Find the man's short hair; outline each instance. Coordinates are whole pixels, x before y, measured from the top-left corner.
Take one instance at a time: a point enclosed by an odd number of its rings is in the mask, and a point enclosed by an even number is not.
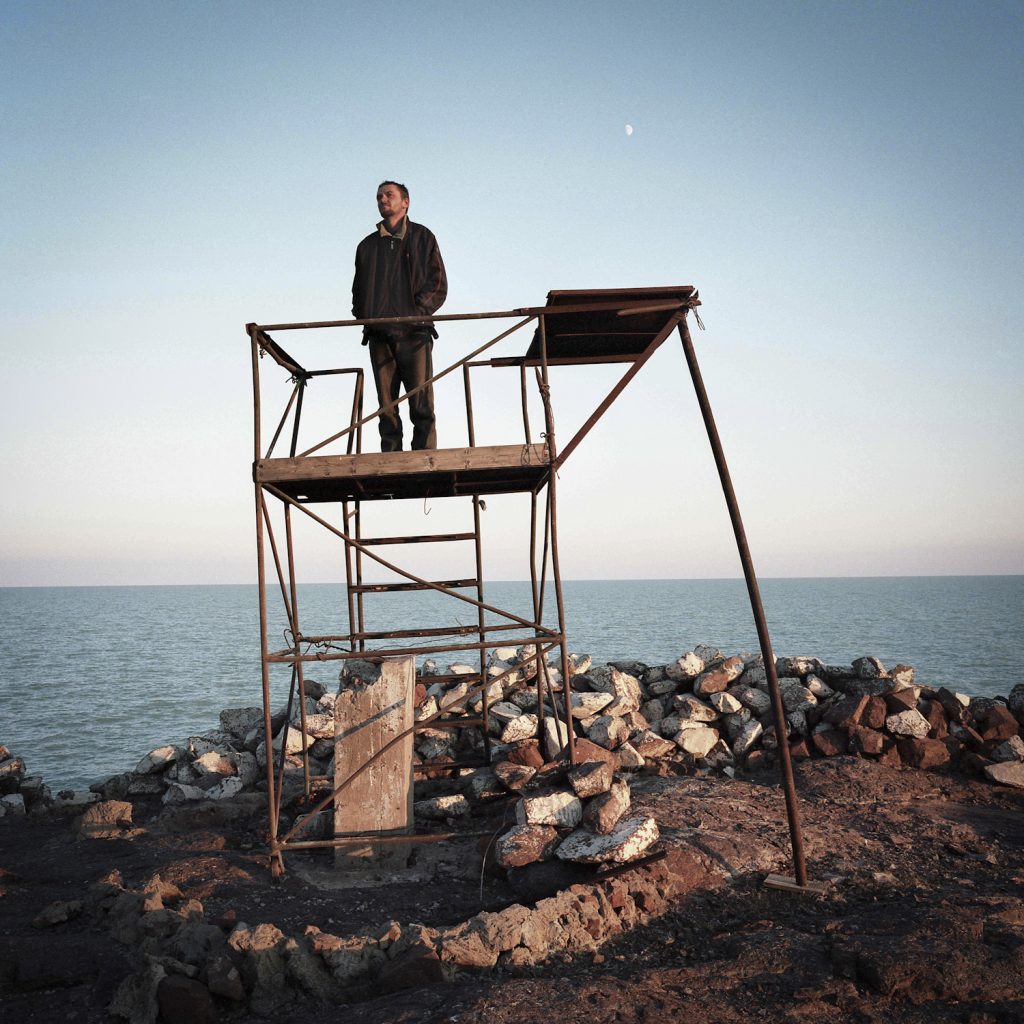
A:
[[[378,191],[386,185],[393,185],[398,188],[403,198],[407,200],[409,199],[409,193],[407,187],[403,184],[396,181],[387,180],[382,182],[378,186]]]

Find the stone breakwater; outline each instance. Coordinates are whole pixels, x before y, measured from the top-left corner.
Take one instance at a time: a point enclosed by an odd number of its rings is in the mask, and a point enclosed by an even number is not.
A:
[[[569,656],[571,696],[566,710],[560,671],[553,663],[543,667],[542,706],[537,695],[538,660],[532,647],[499,648],[489,657],[487,689],[491,768],[457,770],[452,762],[485,751],[481,731],[433,727],[433,720],[481,713],[481,687],[471,685],[476,667],[455,663],[442,668],[429,660],[417,671],[415,760],[426,780],[416,791],[430,794],[430,779],[461,779],[461,791],[416,800],[416,816],[435,820],[462,818],[474,802],[512,793],[520,795],[519,824],[565,827],[580,820],[571,799],[556,813],[550,800],[540,812],[534,791],[562,780],[563,791],[585,801],[613,790],[608,770],[558,771],[559,755],[571,727],[583,765],[597,760],[607,765],[614,781],[637,771],[684,774],[757,772],[775,765],[779,744],[761,655],[729,655],[703,643],[665,666],[626,660],[594,667],[586,654]],[[917,682],[912,666],[885,667],[876,657],[859,657],[849,665],[829,665],[812,656],[777,657],[776,668],[786,719],[786,741],[793,759],[854,754],[892,766],[927,769],[948,763],[1001,784],[1024,787],[1024,683],[1012,686],[1008,697],[973,697]],[[266,747],[261,707],[222,710],[218,728],[147,752],[134,768],[95,782],[89,790],[52,793],[42,778],[28,774],[24,759],[0,745],[0,817],[56,806],[84,806],[99,800],[157,796],[167,805],[226,800],[265,787]],[[273,757],[285,752],[286,804],[302,784],[302,749],[309,751],[312,774],[333,777],[335,694],[315,680],[306,680],[305,734],[297,703],[272,715]],[[307,828],[323,834],[327,816]]]
[[[41,931],[86,917],[140,957],[138,968],[118,986],[108,1012],[127,1020],[204,1021],[231,1004],[269,1018],[295,997],[334,1003],[371,984],[380,992],[450,979],[460,969],[534,964],[556,953],[595,952],[608,938],[663,914],[678,895],[697,884],[721,884],[728,872],[678,845],[659,845],[659,824],[652,815],[631,813],[630,781],[638,775],[735,776],[770,768],[783,741],[796,759],[850,754],[896,767],[917,769],[947,766],[1005,785],[1024,787],[1024,685],[1014,686],[1007,698],[974,698],[918,683],[908,665],[887,669],[874,657],[859,658],[849,666],[831,666],[811,657],[779,657],[776,667],[786,715],[786,737],[776,735],[763,662],[757,655],[727,656],[703,644],[668,665],[649,666],[633,661],[593,667],[588,657],[572,657],[568,708],[556,666],[546,665],[545,696],[537,702],[537,659],[531,648],[497,650],[488,668],[490,766],[457,769],[452,762],[484,747],[480,731],[432,728],[433,717],[477,714],[483,705],[469,665],[424,665],[416,682],[416,753],[422,775],[414,808],[418,824],[443,821],[451,828],[487,817],[489,807],[510,808],[481,855],[490,870],[507,873],[540,872],[567,880],[555,894],[439,928],[392,920],[366,935],[334,935],[311,925],[291,936],[270,922],[250,926],[239,917],[211,919],[200,902],[155,875],[142,885],[128,888],[115,870],[76,899],[52,902],[32,922]],[[42,779],[28,775],[23,760],[0,746],[0,805],[5,816],[71,812],[79,840],[129,839],[155,827],[187,828],[248,819],[265,805],[263,709],[252,707],[222,711],[219,729],[147,752],[135,768],[95,783],[89,792],[50,793]],[[332,775],[335,694],[309,681],[304,734],[298,707],[274,714],[272,750],[285,756],[287,784],[283,825],[302,816],[300,751],[308,748],[315,774]],[[307,819],[308,834],[329,834],[330,815]],[[561,751],[571,727],[578,761],[570,767]],[[134,820],[140,803],[159,813],[144,829]],[[668,854],[662,860],[642,859],[656,850]]]

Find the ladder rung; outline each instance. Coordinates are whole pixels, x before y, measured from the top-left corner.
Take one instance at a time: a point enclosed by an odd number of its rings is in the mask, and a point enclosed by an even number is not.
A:
[[[436,682],[444,683],[464,680],[478,685],[480,680],[480,674],[478,673],[463,673],[443,674],[423,676],[418,676],[419,681],[427,685],[431,685]]]
[[[359,585],[349,588],[351,593],[380,593],[403,592],[432,590],[441,587],[448,589],[465,588],[477,586],[479,581],[473,578],[444,581],[433,581],[433,585],[426,583],[375,584],[367,585]]]
[[[453,636],[479,633],[479,626],[460,626],[458,627],[444,627],[390,631],[354,633],[352,638],[356,640],[370,640],[438,636]],[[370,654],[375,652],[366,652]]]
[[[461,533],[413,536],[380,537],[376,538],[357,538],[362,546],[372,546],[402,544],[413,544],[437,542],[450,542],[470,540],[476,539],[473,532]]]
[[[466,718],[436,719],[423,724],[417,723],[416,730],[436,728],[456,728],[475,727],[480,728],[484,726],[484,721],[482,717],[464,717]]]

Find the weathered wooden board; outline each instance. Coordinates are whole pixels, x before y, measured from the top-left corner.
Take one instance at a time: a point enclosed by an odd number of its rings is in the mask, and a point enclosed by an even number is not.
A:
[[[413,694],[415,682],[415,658],[408,656],[370,661],[349,661],[343,671],[335,711],[335,787],[341,784],[396,737],[413,726]],[[413,736],[411,732],[378,758],[335,798],[335,836],[370,831],[397,834],[413,830]],[[336,866],[348,868],[387,869],[405,866],[411,849],[408,844],[369,844],[365,846],[347,846],[336,849]]]

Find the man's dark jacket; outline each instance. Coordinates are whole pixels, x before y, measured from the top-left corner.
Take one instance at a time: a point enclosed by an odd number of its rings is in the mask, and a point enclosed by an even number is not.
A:
[[[406,220],[405,237],[401,239],[388,233],[380,226],[360,242],[356,250],[353,286],[353,315],[358,319],[425,314],[432,314],[443,304],[447,293],[446,272],[434,233],[422,225]]]

